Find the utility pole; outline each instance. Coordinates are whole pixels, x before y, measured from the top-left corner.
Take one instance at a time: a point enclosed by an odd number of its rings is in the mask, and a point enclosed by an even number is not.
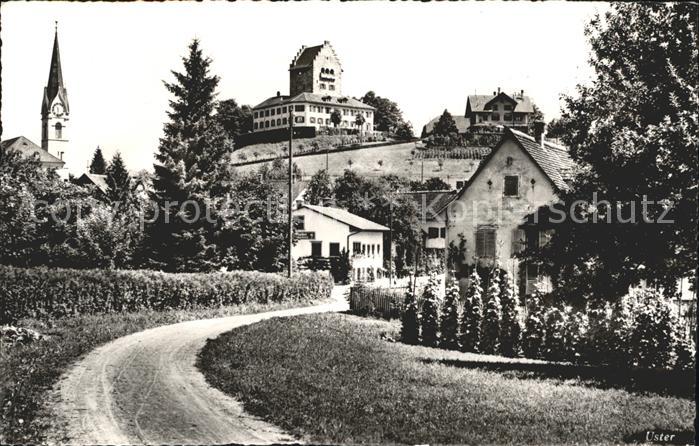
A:
[[[293,217],[292,213],[293,193],[293,146],[292,148],[293,140],[293,105],[289,104],[289,134],[288,157],[288,173],[289,177],[288,190],[288,277],[291,278],[293,266],[292,254],[293,232]]]
[[[389,199],[390,199],[389,204],[389,289],[392,288],[393,278],[393,247],[392,238],[393,234],[392,227],[392,216],[393,198],[392,194]]]
[[[326,153],[325,151],[326,157],[326,174],[327,172],[329,176],[329,145],[326,145]]]

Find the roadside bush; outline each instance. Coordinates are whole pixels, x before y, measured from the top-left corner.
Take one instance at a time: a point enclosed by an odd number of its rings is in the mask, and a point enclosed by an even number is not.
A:
[[[400,337],[402,342],[408,344],[415,345],[419,344],[419,320],[417,299],[414,291],[410,285],[406,293],[405,298],[405,306],[401,316],[401,326]]]
[[[423,298],[421,316],[421,326],[422,344],[426,346],[435,347],[438,345],[439,313],[438,283],[435,275],[431,276],[423,294]]]
[[[442,312],[440,326],[441,335],[440,342],[441,347],[447,349],[459,349],[459,289],[458,285],[454,279],[450,278],[446,286],[445,297],[444,303],[442,308]]]
[[[669,368],[672,364],[674,354],[676,338],[675,328],[677,324],[672,315],[670,307],[666,299],[654,290],[648,290],[641,294],[634,310],[633,327],[629,337],[629,342],[631,358],[636,366],[648,368]]]
[[[483,317],[481,340],[481,353],[494,354],[498,353],[500,345],[500,336],[501,308],[499,296],[500,291],[499,276],[498,270],[494,269],[490,274],[488,290]]]
[[[478,352],[480,345],[480,337],[482,317],[482,289],[480,276],[475,268],[469,278],[469,283],[465,300],[461,326],[461,340],[462,350],[468,352]]]
[[[502,314],[500,334],[500,352],[507,357],[515,357],[519,354],[521,331],[520,318],[518,300],[516,289],[507,271],[503,269],[500,273],[500,297],[502,308]]]
[[[289,279],[277,274],[246,271],[207,273],[181,273],[177,274],[140,270],[83,270],[39,268],[29,269],[0,266],[0,303],[0,324],[8,324],[26,317],[45,319],[74,315],[136,311],[147,309],[159,310],[222,306],[256,302],[263,303],[303,299],[328,298],[334,282],[327,273],[299,273]]]

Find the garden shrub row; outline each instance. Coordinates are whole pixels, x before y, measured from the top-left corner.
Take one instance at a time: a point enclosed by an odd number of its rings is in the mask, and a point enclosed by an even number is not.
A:
[[[528,314],[522,318],[515,289],[506,271],[494,269],[487,280],[489,286],[483,287],[476,271],[471,275],[466,295],[462,300],[457,285],[452,280],[447,285],[444,300],[438,298],[437,281],[432,278],[420,298],[409,289],[403,306],[401,336],[402,342],[479,353],[567,362],[580,365],[690,370],[694,368],[695,347],[693,341],[679,331],[679,322],[672,314],[667,299],[655,290],[647,289],[633,298],[628,297],[615,304],[598,305],[579,310],[545,302],[544,293],[537,291],[527,299]]]
[[[37,268],[28,269],[0,266],[0,324],[8,324],[27,317],[46,319],[82,314],[106,313],[145,310],[190,309],[200,307],[213,307],[253,303],[262,303],[325,298],[329,296],[334,283],[328,274],[316,272],[298,273],[290,279],[278,274],[244,271],[205,273],[169,273],[141,270],[84,270]]]

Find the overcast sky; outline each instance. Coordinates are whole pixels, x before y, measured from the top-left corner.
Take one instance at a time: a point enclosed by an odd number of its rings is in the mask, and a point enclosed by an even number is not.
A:
[[[499,87],[508,93],[524,89],[544,112],[547,120],[559,115],[561,94],[574,93],[575,85],[589,79],[589,47],[582,30],[592,16],[607,7],[603,4],[550,2],[540,3],[450,2],[436,3],[320,2],[296,3],[103,3],[17,2],[2,4],[2,139],[23,135],[40,145],[40,105],[49,70],[55,20],[59,21],[59,36],[63,73],[71,108],[69,134],[75,162],[70,169],[76,173],[83,171],[96,146],[101,146],[107,156],[121,150],[130,169],[151,169],[169,98],[161,80],[172,80],[170,69],[182,70],[181,60],[192,38],[198,37],[206,54],[213,59],[212,72],[220,76],[219,99],[235,98],[239,103],[255,105],[278,91],[288,94],[288,67],[301,45],[315,45],[329,39],[344,66],[343,94],[359,97],[370,89],[397,102],[418,134],[424,123],[447,108],[454,114],[464,114],[467,94],[491,92]]]

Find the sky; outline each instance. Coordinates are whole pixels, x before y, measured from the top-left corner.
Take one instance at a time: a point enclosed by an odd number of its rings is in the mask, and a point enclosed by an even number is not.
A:
[[[40,108],[49,70],[55,23],[57,21],[64,82],[70,103],[70,170],[77,174],[84,172],[97,145],[101,147],[108,158],[120,150],[130,170],[151,169],[170,99],[162,80],[172,81],[171,70],[183,70],[181,58],[193,38],[198,38],[206,55],[212,58],[211,72],[219,76],[218,99],[234,98],[241,104],[255,105],[279,91],[288,95],[288,67],[301,46],[331,42],[343,66],[343,94],[358,97],[371,90],[396,102],[418,135],[423,125],[446,109],[463,116],[468,94],[488,94],[499,88],[509,93],[521,90],[533,98],[548,120],[560,114],[561,94],[574,94],[576,85],[589,81],[592,71],[588,64],[590,50],[583,28],[594,15],[607,9],[607,4],[548,2],[446,2],[432,3],[410,2],[304,2],[270,3],[261,2],[143,3],[11,2],[2,4],[2,140],[22,135],[39,144],[41,135]]]

